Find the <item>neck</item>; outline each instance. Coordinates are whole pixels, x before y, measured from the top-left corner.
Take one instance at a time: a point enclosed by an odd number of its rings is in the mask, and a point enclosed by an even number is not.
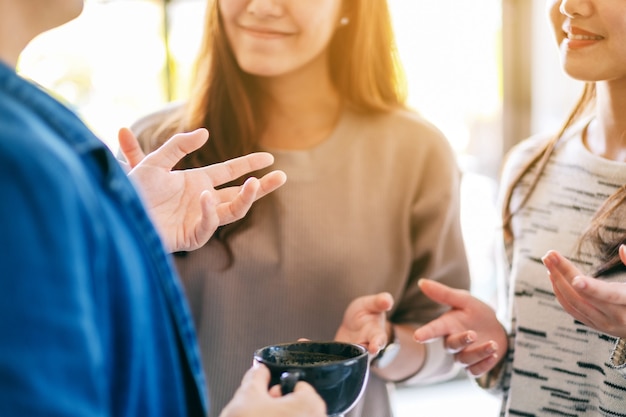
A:
[[[596,83],[596,116],[593,122],[588,127],[585,141],[588,148],[595,154],[608,159],[626,162],[626,80],[619,81]]]
[[[16,11],[4,2],[0,2],[0,60],[12,68],[16,68],[19,57],[21,53],[33,37],[29,35],[25,25],[16,24],[17,20]]]
[[[266,117],[266,124],[261,139],[261,144],[269,148],[280,149],[305,149],[310,148],[324,141],[330,135],[338,120],[341,109],[341,98],[331,82],[325,65],[310,66],[298,72],[278,77],[261,79],[261,83],[264,94],[263,106]]]

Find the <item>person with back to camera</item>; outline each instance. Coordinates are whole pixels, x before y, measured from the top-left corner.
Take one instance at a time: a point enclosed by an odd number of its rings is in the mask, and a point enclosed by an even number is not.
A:
[[[206,243],[218,226],[242,218],[255,200],[283,185],[286,176],[280,170],[247,180],[240,188],[213,188],[273,163],[268,153],[250,154],[221,164],[184,171],[171,171],[173,163],[208,140],[205,128],[174,136],[156,152],[144,156],[130,130],[120,130],[120,144],[130,166],[129,178],[138,186],[137,192],[107,147],[66,107],[15,71],[20,53],[33,38],[80,15],[84,0],[0,0],[0,188],[4,196],[0,209],[0,334],[0,416],[25,416],[152,416],[174,417],[207,415],[205,385],[194,330],[186,302],[166,250],[192,250]],[[297,383],[294,393],[280,398],[276,388],[268,391],[269,371],[260,365],[249,369],[239,389],[221,417],[325,417],[325,404],[309,384]],[[358,334],[361,340],[378,344],[387,337],[381,323],[391,302],[389,295],[359,297],[347,311],[341,329]]]
[[[156,149],[172,131],[205,127],[211,131],[211,141],[177,165],[181,169],[220,161],[256,150],[270,151],[275,157],[275,167],[284,171],[290,179],[284,187],[258,202],[242,222],[221,228],[202,249],[177,254],[176,265],[181,275],[197,327],[211,398],[211,416],[216,416],[234,392],[252,352],[259,347],[301,337],[318,340],[331,339],[359,342],[336,328],[348,303],[363,294],[390,293],[396,302],[386,321],[389,344],[380,360],[375,360],[365,396],[350,415],[383,417],[392,415],[387,381],[430,382],[455,375],[458,370],[441,342],[426,346],[415,344],[411,336],[416,327],[440,315],[445,310],[421,294],[416,280],[424,275],[456,288],[469,288],[468,267],[460,228],[459,199],[460,172],[453,151],[440,131],[405,105],[405,92],[386,0],[210,0],[207,4],[205,33],[192,94],[185,103],[171,105],[138,121],[132,128],[146,151]],[[222,340],[234,340],[237,344],[223,344]]]
[[[508,296],[506,324],[508,335],[488,306],[467,294],[426,280],[420,283],[423,290],[434,299],[452,307],[450,312],[416,331],[415,338],[419,341],[444,336],[448,347],[482,386],[503,394],[502,415],[508,415],[626,416],[626,234],[624,226],[626,215],[626,95],[626,2],[598,0],[548,0],[547,7],[565,72],[573,78],[585,82],[583,94],[560,131],[554,136],[539,135],[522,142],[510,152],[502,174],[504,235],[508,273],[502,293]]]

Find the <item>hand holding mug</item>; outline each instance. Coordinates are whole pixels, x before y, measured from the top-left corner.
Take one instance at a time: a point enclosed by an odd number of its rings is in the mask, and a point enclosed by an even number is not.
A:
[[[283,417],[326,417],[325,403],[312,387],[305,382],[298,382],[295,386],[292,394],[285,396],[280,396],[280,391],[268,391],[270,376],[269,370],[264,366],[257,363],[245,374],[241,385],[234,396],[221,413],[219,417],[258,417],[262,416]]]
[[[369,373],[368,358],[368,352],[363,346],[332,341],[325,342],[305,341],[271,345],[257,350],[254,355],[255,362],[265,365],[270,371],[271,376],[269,386],[280,385],[283,395],[288,394],[296,389],[302,381],[309,383],[323,399],[329,416],[338,417],[342,416],[354,406],[363,393]]]

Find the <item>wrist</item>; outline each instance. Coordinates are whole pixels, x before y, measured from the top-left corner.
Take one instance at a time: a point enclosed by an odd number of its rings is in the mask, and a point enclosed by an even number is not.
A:
[[[399,352],[400,348],[400,344],[395,330],[395,326],[391,322],[387,322],[387,336],[388,334],[387,344],[382,348],[378,354],[372,361],[372,366],[376,366],[377,368],[382,369],[388,366],[395,359]]]

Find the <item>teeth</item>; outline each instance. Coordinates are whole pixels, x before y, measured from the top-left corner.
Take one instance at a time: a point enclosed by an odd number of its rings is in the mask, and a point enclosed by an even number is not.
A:
[[[599,40],[603,38],[599,36],[579,35],[575,35],[570,33],[569,35],[568,33],[568,39],[573,40]]]

